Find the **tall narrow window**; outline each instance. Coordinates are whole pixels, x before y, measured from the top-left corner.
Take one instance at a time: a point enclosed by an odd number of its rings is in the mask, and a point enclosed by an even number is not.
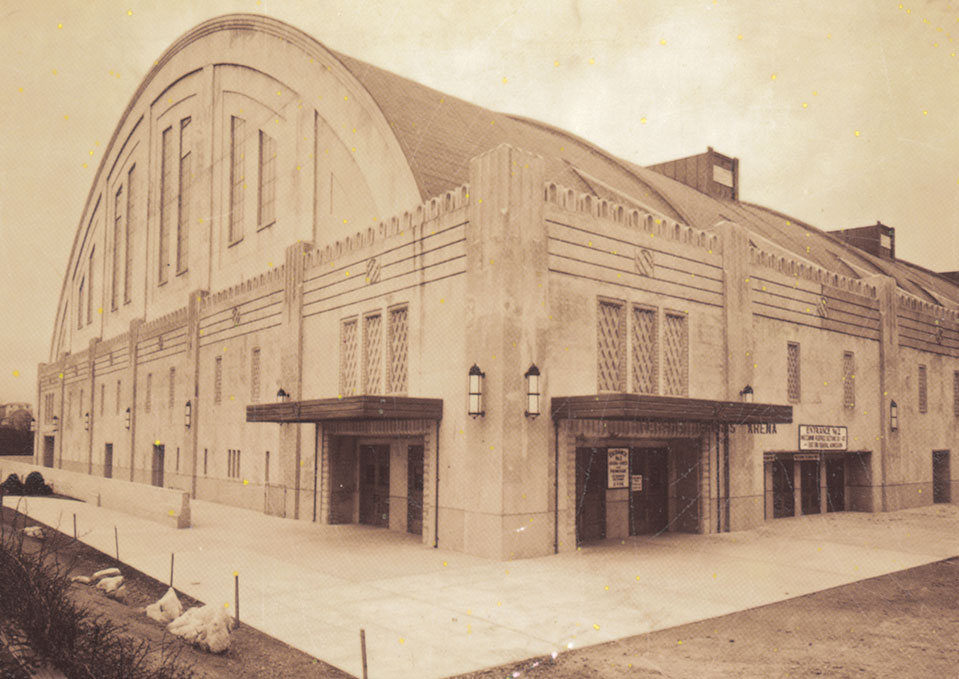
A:
[[[150,414],[152,407],[152,373],[148,373],[146,383],[145,406],[145,412]]]
[[[87,279],[88,285],[86,315],[86,323],[90,325],[93,321],[95,298],[95,288],[94,284],[95,276],[95,263],[94,259],[95,253],[95,248],[92,248],[89,255],[88,262],[88,274]]]
[[[160,205],[158,279],[159,284],[165,283],[168,279],[170,237],[177,209],[177,197],[175,168],[177,159],[175,154],[173,128],[170,127],[163,131],[161,143],[160,196]]]
[[[340,395],[345,396],[351,396],[357,394],[357,366],[358,352],[357,319],[353,318],[342,322],[341,329],[340,364]]]
[[[220,404],[222,399],[222,357],[216,357],[215,362],[214,389],[214,404]]]
[[[100,414],[101,418],[104,414],[105,410],[105,390],[106,386],[105,383],[102,383],[100,393]]]
[[[136,165],[130,168],[127,177],[127,196],[125,216],[124,259],[125,260],[124,269],[123,298],[125,304],[132,301],[133,263],[133,242],[137,215],[135,202],[137,189],[136,180]]]
[[[243,234],[245,176],[244,131],[244,119],[233,116],[231,120],[231,168],[230,199],[229,238],[230,243],[240,240]]]
[[[80,329],[83,327],[83,323],[85,304],[85,299],[86,281],[85,277],[82,277],[78,288],[77,319],[77,328]]]
[[[926,413],[928,408],[927,391],[927,365],[919,365],[918,372],[918,404],[920,413]]]
[[[115,414],[116,415],[120,415],[121,390],[121,381],[117,379],[116,386]]]
[[[180,131],[179,194],[178,201],[176,269],[178,274],[184,272],[188,269],[190,216],[191,212],[192,160],[190,138],[190,118],[185,118],[181,120]]]
[[[689,353],[688,322],[686,314],[666,313],[664,323],[663,350],[663,370],[664,394],[668,396],[688,396]]]
[[[80,389],[79,394],[78,407],[79,405],[78,412],[78,416],[82,422],[84,414],[84,389]]]
[[[843,394],[844,406],[848,408],[855,407],[855,358],[853,352],[844,352],[843,357]]]
[[[276,141],[260,129],[259,137],[258,227],[262,228],[268,226],[275,221],[275,185]]]
[[[790,341],[787,345],[787,396],[789,401],[795,403],[800,401],[801,397],[800,364],[800,345]]]
[[[251,351],[250,396],[251,402],[256,403],[260,401],[260,365],[261,351],[259,347],[254,347]]]
[[[959,418],[959,371],[954,371],[953,376],[953,411],[954,417]]]
[[[598,388],[600,392],[624,391],[626,379],[626,330],[625,307],[622,303],[600,300],[598,307],[597,331],[598,335]]]
[[[119,299],[121,278],[122,256],[124,252],[121,248],[124,218],[123,209],[123,187],[121,186],[115,194],[114,207],[114,219],[112,261],[111,294],[111,310],[117,310],[119,303]]]
[[[658,390],[658,343],[657,310],[639,307],[633,307],[632,338],[632,369],[633,391],[642,394],[656,394]]]
[[[365,394],[377,394],[382,392],[382,316],[379,312],[364,317],[364,366]]]
[[[406,306],[390,309],[388,317],[388,334],[389,338],[388,349],[388,393],[405,393],[408,388],[408,311]]]
[[[270,451],[265,451],[264,472],[264,483],[269,486],[270,480]]]
[[[205,477],[208,473],[208,449],[204,447],[203,466],[203,473]]]
[[[171,367],[169,371],[168,398],[168,406],[170,409],[174,408],[175,402],[176,367]]]

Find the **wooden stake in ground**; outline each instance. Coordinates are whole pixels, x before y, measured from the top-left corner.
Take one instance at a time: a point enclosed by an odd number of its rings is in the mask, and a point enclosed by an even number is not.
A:
[[[173,588],[174,576],[174,560],[175,554],[171,552],[171,556],[170,579],[170,588]]]
[[[116,559],[119,563],[120,560],[119,558],[118,537],[118,531],[116,525],[115,527],[115,543],[116,555]]]
[[[235,580],[235,627],[238,628],[240,623],[239,612],[239,577],[238,572],[234,572]]]
[[[367,657],[366,648],[365,633],[365,629],[361,629],[360,632],[361,649],[362,661],[363,679],[368,679],[367,668]]]
[[[73,527],[74,539],[76,542],[77,538],[77,522],[76,513],[74,513],[73,516]]]

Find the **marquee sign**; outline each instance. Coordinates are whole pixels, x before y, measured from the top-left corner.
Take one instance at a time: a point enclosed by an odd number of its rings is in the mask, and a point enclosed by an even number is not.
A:
[[[799,450],[815,450],[846,451],[848,446],[847,435],[847,427],[843,426],[823,425],[807,425],[799,424]]]

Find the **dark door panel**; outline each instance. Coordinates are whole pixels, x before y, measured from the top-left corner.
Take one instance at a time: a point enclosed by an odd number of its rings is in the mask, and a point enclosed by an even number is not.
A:
[[[586,542],[604,539],[606,534],[606,511],[607,455],[605,448],[578,448],[576,458],[576,529],[577,543]]]
[[[360,523],[378,526],[389,526],[389,461],[390,449],[388,445],[362,445],[360,449]]]
[[[407,511],[407,532],[422,535],[424,474],[424,450],[422,445],[409,445],[408,452],[407,496],[408,500]]]

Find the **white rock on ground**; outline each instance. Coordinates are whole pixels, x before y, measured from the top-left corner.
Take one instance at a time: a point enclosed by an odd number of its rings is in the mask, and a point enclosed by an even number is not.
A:
[[[215,653],[220,653],[228,649],[230,644],[230,631],[233,625],[233,619],[227,613],[224,608],[211,604],[190,609],[169,624],[167,628],[169,632],[202,649]]]
[[[71,577],[71,582],[74,582],[82,584],[87,584],[87,585],[91,584],[92,580],[90,577],[84,576],[78,576],[80,575]]]
[[[118,568],[112,567],[95,572],[92,577],[94,581],[104,578],[117,576],[121,575],[121,571]]]
[[[127,593],[127,589],[125,585],[121,585],[119,588],[111,592],[107,593],[108,597],[121,603],[126,603]]]
[[[167,592],[156,602],[147,606],[145,611],[148,616],[153,619],[164,624],[169,623],[181,616],[183,609],[173,588],[169,588]]]
[[[33,538],[40,539],[44,539],[44,534],[42,528],[39,526],[30,526],[22,529],[23,535]]]
[[[118,576],[102,578],[97,584],[96,587],[108,594],[115,592],[123,583],[123,576],[118,575]]]

